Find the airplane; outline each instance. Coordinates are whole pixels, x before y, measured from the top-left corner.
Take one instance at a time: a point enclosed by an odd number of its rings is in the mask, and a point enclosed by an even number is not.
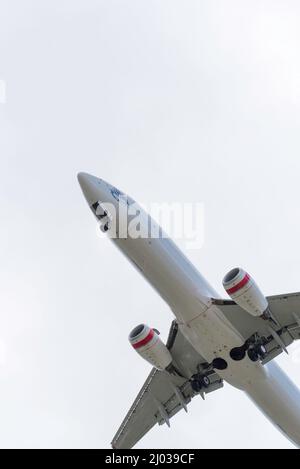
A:
[[[288,346],[300,338],[300,293],[287,294],[265,297],[253,278],[243,268],[234,268],[224,276],[223,285],[229,298],[220,297],[195,267],[167,235],[156,237],[122,237],[117,229],[116,235],[110,237],[113,242],[152,286],[169,306],[175,317],[171,325],[167,342],[163,343],[157,330],[145,324],[137,325],[129,335],[129,341],[134,350],[153,367],[138,395],[110,444],[115,449],[131,449],[156,424],[170,426],[170,419],[182,409],[187,411],[187,406],[194,397],[199,396],[204,399],[205,395],[221,389],[225,382],[244,392],[275,426],[300,449],[300,391],[273,360],[287,350]],[[124,213],[135,201],[102,179],[80,171],[78,180],[86,200],[97,220],[102,231],[109,233],[113,224],[117,225]],[[154,222],[139,205],[142,223]]]

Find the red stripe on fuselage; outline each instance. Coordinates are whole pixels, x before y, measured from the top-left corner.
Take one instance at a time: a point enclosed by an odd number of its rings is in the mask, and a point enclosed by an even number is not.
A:
[[[134,344],[132,344],[133,348],[137,349],[145,345],[151,341],[154,336],[154,331],[152,330],[150,330],[149,334],[143,339],[140,341]]]
[[[238,284],[231,288],[226,290],[228,294],[233,294],[240,290],[241,289],[250,281],[250,276],[251,275],[247,274],[245,276]]]

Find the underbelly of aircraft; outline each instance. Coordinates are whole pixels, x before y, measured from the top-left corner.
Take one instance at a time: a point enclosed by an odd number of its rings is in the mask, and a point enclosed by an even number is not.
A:
[[[219,359],[221,364],[218,370],[217,365],[215,368],[220,377],[233,386],[239,389],[246,390],[253,385],[255,381],[264,379],[266,376],[266,371],[260,362],[255,362],[251,361],[247,354],[242,360],[236,361],[231,358],[230,353],[233,349],[240,347],[244,344],[246,339],[242,337],[230,324],[216,306],[212,305],[203,313],[202,313],[194,319],[188,322],[180,324],[181,331],[199,353],[202,356],[206,359],[209,364],[214,363],[218,364]]]

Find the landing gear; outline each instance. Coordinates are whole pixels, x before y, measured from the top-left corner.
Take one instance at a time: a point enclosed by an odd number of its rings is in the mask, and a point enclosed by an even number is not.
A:
[[[254,346],[250,346],[247,353],[248,353],[248,356],[251,361],[256,362],[264,359],[267,353],[266,348],[262,345],[252,345]]]
[[[204,387],[208,388],[210,384],[210,379],[206,376],[204,376],[201,381],[202,382]]]
[[[220,358],[217,358],[213,360],[212,365],[213,369],[214,369],[222,371],[227,369],[228,368],[228,364],[224,359]]]
[[[235,348],[230,351],[230,355],[233,361],[240,361],[244,359],[247,355],[251,361],[256,362],[265,358],[267,354],[267,351],[264,345],[266,343],[264,339],[259,336],[258,334],[254,334],[250,339],[248,339],[242,347]]]
[[[194,375],[191,380],[191,385],[193,390],[197,393],[201,392],[202,390],[207,389],[210,385],[211,384],[210,380],[208,376]]]
[[[244,359],[246,355],[247,350],[247,346],[245,344],[244,346],[235,348],[230,351],[230,357],[235,361],[240,361]]]

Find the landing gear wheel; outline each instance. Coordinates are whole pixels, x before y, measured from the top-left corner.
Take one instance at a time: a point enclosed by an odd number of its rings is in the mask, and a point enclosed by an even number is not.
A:
[[[255,347],[250,347],[248,351],[248,357],[249,357],[251,361],[256,362],[259,360],[263,360],[265,357],[267,353],[266,349],[263,345],[259,345]]]
[[[201,383],[198,380],[194,379],[191,382],[191,386],[194,392],[199,393],[202,389]]]
[[[191,381],[191,385],[193,390],[198,393],[205,388],[207,389],[210,385],[211,384],[210,379],[206,376],[195,376]]]
[[[222,358],[217,358],[213,360],[212,365],[214,369],[219,370],[226,370],[228,367],[228,363]]]
[[[249,349],[248,351],[248,355],[249,359],[253,362],[257,362],[259,359],[259,355],[255,349]]]
[[[207,388],[210,386],[210,379],[206,376],[204,376],[201,381],[202,381],[204,387]]]
[[[235,361],[242,361],[246,356],[246,349],[245,345],[241,347],[239,347],[233,348],[230,352],[230,357]]]

